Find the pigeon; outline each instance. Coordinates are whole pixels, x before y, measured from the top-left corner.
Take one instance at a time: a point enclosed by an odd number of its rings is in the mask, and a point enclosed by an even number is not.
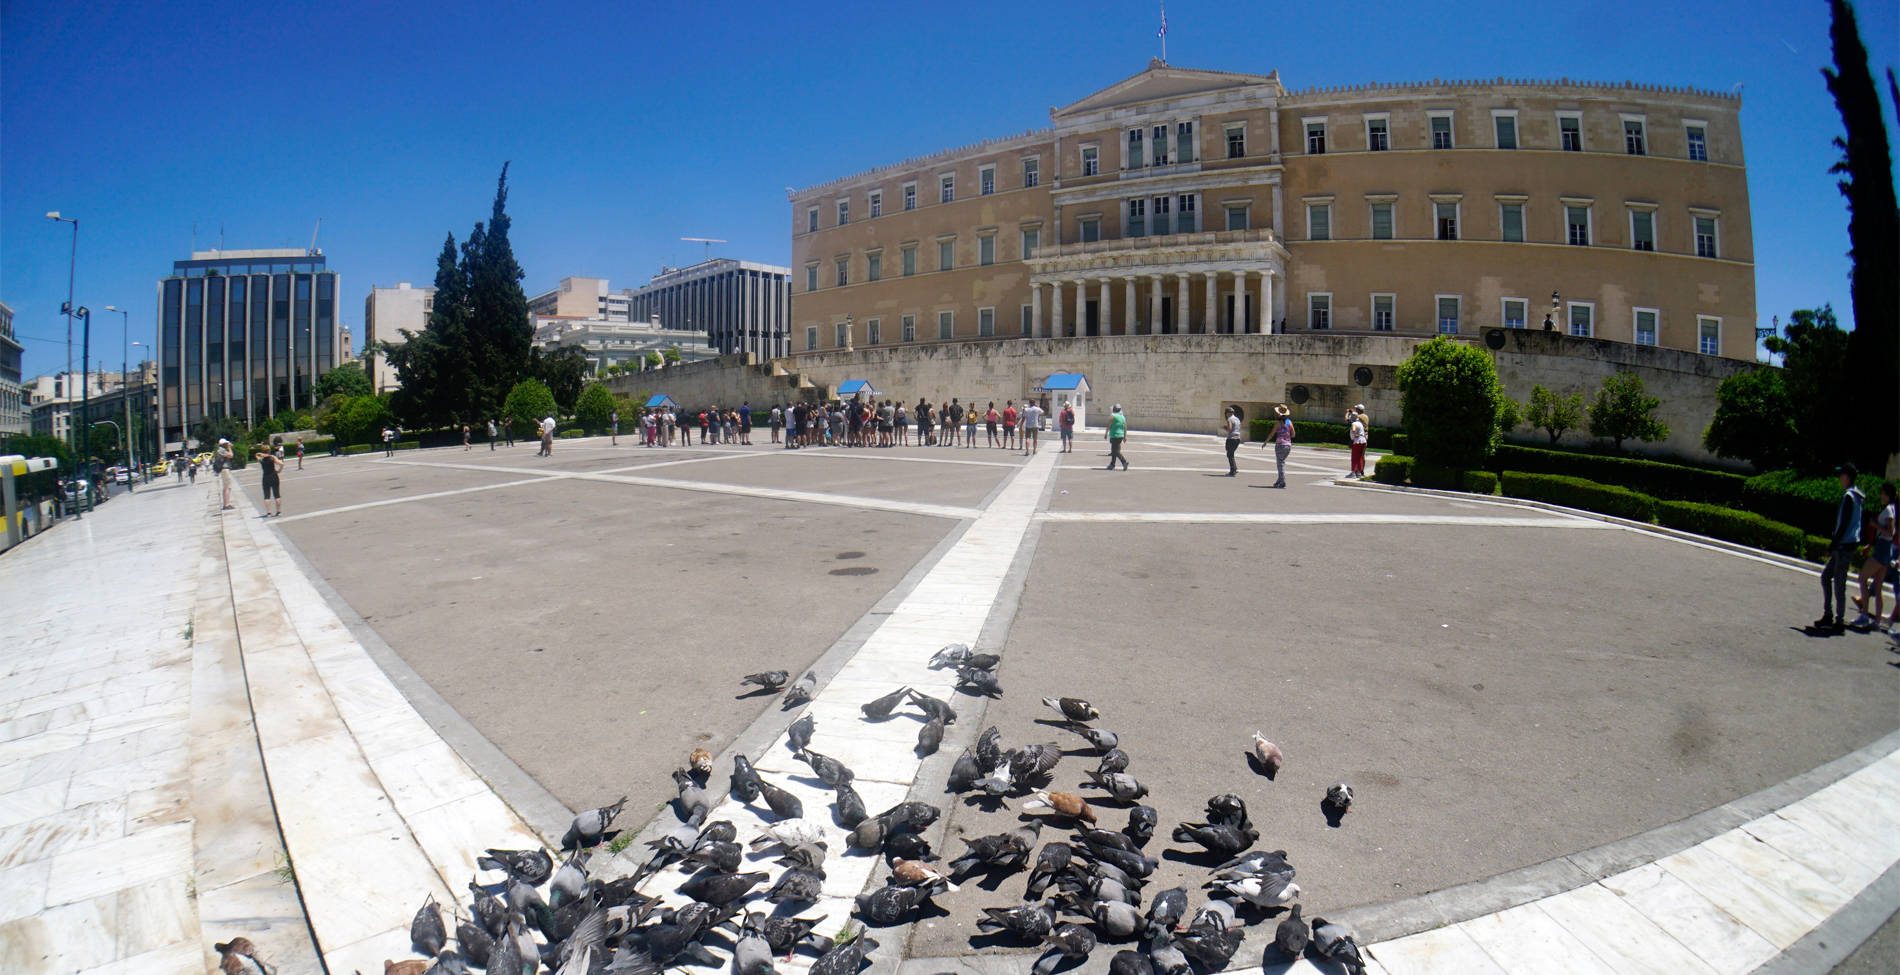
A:
[[[1000,732],[996,726],[990,726],[980,734],[975,746],[975,757],[981,768],[986,769],[994,768],[1003,758]]]
[[[1311,944],[1319,954],[1339,964],[1351,975],[1364,975],[1366,967],[1358,945],[1349,928],[1315,916],[1312,920],[1312,931]]]
[[[1252,755],[1257,765],[1269,779],[1275,778],[1283,764],[1284,758],[1281,748],[1256,731],[1253,735]]]
[[[810,702],[816,691],[817,678],[814,671],[808,671],[791,685],[784,695],[781,702],[781,710],[787,711]]]
[[[1086,701],[1076,698],[1064,697],[1062,698],[1044,698],[1042,703],[1061,712],[1068,720],[1079,723],[1097,720],[1100,716],[1099,712]]]
[[[1296,959],[1302,957],[1311,937],[1310,929],[1301,916],[1302,906],[1296,902],[1291,908],[1287,916],[1279,922],[1275,932],[1274,944],[1287,958]]]
[[[803,750],[809,743],[815,730],[815,719],[810,713],[806,713],[792,723],[789,727],[787,733],[788,748],[795,753]]]
[[[936,753],[940,747],[945,730],[945,725],[941,718],[933,716],[920,726],[915,750],[919,757],[927,757]]]
[[[1012,831],[974,838],[965,838],[966,851],[964,855],[949,864],[951,875],[962,876],[979,868],[1018,870],[1026,864],[1029,853],[1039,836],[1042,824],[1041,820],[1034,819]]]
[[[696,782],[685,769],[677,769],[672,773],[678,792],[676,803],[676,810],[681,822],[696,824],[702,822],[710,808],[710,801],[705,789]]]
[[[1334,785],[1328,789],[1324,800],[1325,804],[1338,815],[1342,815],[1348,811],[1354,797],[1352,788],[1347,783],[1341,782]]]
[[[841,762],[834,758],[806,749],[798,753],[795,757],[809,765],[817,778],[827,786],[834,788],[841,784],[852,782],[856,774]]]
[[[945,701],[912,690],[909,695],[911,703],[915,705],[925,713],[926,717],[941,717],[947,725],[956,723],[957,715],[953,708]]]
[[[1109,968],[1109,975],[1156,975],[1156,970],[1153,963],[1148,956],[1133,950],[1124,949],[1118,952],[1111,960]]]
[[[549,890],[550,900],[557,906],[563,903],[579,899],[586,891],[586,871],[578,852],[562,864],[550,881]]]
[[[1155,935],[1148,948],[1148,957],[1153,964],[1157,975],[1189,975],[1192,971],[1187,956],[1175,942],[1171,932],[1163,931]]]
[[[998,655],[991,653],[973,653],[962,662],[961,666],[987,671],[995,671],[1000,664],[1002,658]]]
[[[777,819],[803,819],[802,802],[794,795],[761,780],[760,785],[761,795]]]
[[[1010,775],[1009,762],[1005,759],[985,773],[973,784],[976,789],[988,795],[998,797],[1006,795],[1014,789],[1014,782]]]
[[[979,695],[994,698],[1000,698],[1003,692],[999,681],[993,671],[966,666],[958,670],[958,689]]]
[[[1110,848],[1133,853],[1139,850],[1133,840],[1124,834],[1096,828],[1079,833],[1077,838],[1092,849],[1099,848]]]
[[[482,926],[469,919],[458,919],[456,931],[456,942],[468,964],[481,968],[486,968],[493,945],[493,938]]]
[[[942,810],[927,803],[916,801],[904,801],[881,813],[880,817],[895,825],[906,825],[919,829],[925,828],[936,822],[942,816]]]
[[[856,895],[854,912],[875,924],[888,925],[899,923],[915,908],[931,897],[934,887],[888,885],[869,893]]]
[[[1217,825],[1226,825],[1245,830],[1251,827],[1245,802],[1234,794],[1225,794],[1208,799],[1206,806],[1206,813],[1209,822]]]
[[[1249,848],[1258,838],[1258,833],[1250,827],[1244,830],[1231,826],[1202,823],[1184,823],[1177,826],[1172,834],[1173,841],[1180,843],[1195,843],[1204,847],[1207,852],[1224,857],[1231,857]]]
[[[1073,848],[1067,842],[1051,842],[1044,845],[1028,878],[1025,896],[1025,900],[1040,900],[1050,882],[1067,870],[1073,858]]]
[[[897,857],[891,864],[891,882],[907,886],[924,886],[941,885],[946,891],[957,891],[958,887],[943,870],[926,862]]]
[[[953,793],[961,793],[971,789],[982,774],[975,755],[966,748],[950,769],[946,790]]]
[[[695,748],[689,753],[687,767],[699,781],[703,782],[711,775],[713,760],[713,756],[711,752],[702,746]]]
[[[516,975],[524,972],[526,961],[521,953],[519,941],[512,935],[513,922],[510,923],[511,930],[497,935],[484,970],[492,975]],[[535,962],[538,969],[538,954]]]
[[[1146,932],[1151,935],[1156,932],[1171,930],[1185,917],[1188,901],[1188,891],[1183,887],[1175,887],[1157,894],[1152,898],[1146,918]]]
[[[1032,744],[1009,753],[1010,775],[1014,784],[1020,787],[1053,771],[1061,757],[1061,751],[1052,744]]]
[[[442,951],[446,944],[447,937],[439,906],[432,893],[426,897],[425,902],[414,915],[410,929],[411,945],[418,954],[432,957]]]
[[[822,870],[796,867],[785,871],[765,896],[765,900],[774,904],[799,903],[816,903],[822,893],[822,887],[825,875]]]
[[[1044,937],[1044,942],[1050,949],[1032,967],[1033,975],[1049,975],[1065,960],[1084,960],[1096,945],[1095,936],[1086,927],[1066,922],[1056,926],[1053,931]]]
[[[874,816],[864,820],[846,836],[847,846],[854,849],[874,849],[882,846],[891,832],[892,826],[891,822],[882,816]]]
[[[1110,899],[1097,899],[1084,905],[1078,905],[1079,912],[1092,919],[1101,933],[1109,937],[1118,939],[1132,937],[1142,926],[1142,916],[1135,906],[1122,900]]]
[[[1065,729],[1082,737],[1098,750],[1106,751],[1117,748],[1119,741],[1118,737],[1115,733],[1106,730],[1093,728],[1083,724],[1074,723],[1063,726]]]
[[[1132,775],[1125,772],[1114,772],[1106,774],[1092,771],[1087,773],[1095,786],[1104,790],[1116,801],[1124,803],[1131,803],[1147,795],[1149,790]]]
[[[862,705],[860,709],[867,719],[873,721],[883,721],[890,717],[894,708],[906,699],[910,692],[910,688],[904,687]]]
[[[967,645],[960,643],[953,643],[945,646],[934,654],[930,659],[927,665],[932,670],[958,666],[968,659],[970,651]]]
[[[1151,839],[1158,824],[1158,812],[1152,806],[1136,805],[1130,808],[1128,822],[1122,831],[1138,846],[1144,846]]]
[[[751,850],[760,851],[776,843],[788,849],[822,844],[825,838],[823,830],[818,824],[800,819],[787,819],[761,826],[759,835],[750,842]]]
[[[759,796],[761,781],[755,769],[743,754],[734,755],[734,766],[729,790],[732,797],[741,802],[748,803]]]
[[[747,915],[739,938],[733,947],[731,968],[734,975],[771,975],[775,971],[773,963],[773,949],[761,932],[759,926],[764,915],[753,913]]]
[[[783,687],[789,679],[789,673],[784,670],[773,670],[746,675],[741,682],[742,686],[755,685],[767,691],[776,691]]]
[[[460,954],[453,949],[445,949],[438,953],[425,971],[425,975],[469,975],[470,968]]]
[[[1276,875],[1264,875],[1233,880],[1221,880],[1211,881],[1205,886],[1216,891],[1219,895],[1239,899],[1262,908],[1284,906],[1296,900],[1302,892],[1299,885]]]
[[[719,840],[707,840],[696,844],[687,854],[686,859],[696,863],[727,872],[736,871],[742,862],[742,850],[739,844],[735,842]]]
[[[768,872],[730,873],[711,871],[696,875],[681,885],[677,891],[683,896],[718,907],[730,904],[740,899],[769,877]]]
[[[928,842],[921,834],[907,829],[893,832],[887,836],[884,845],[884,852],[891,857],[915,861],[933,861],[937,859]]]
[[[1296,874],[1295,868],[1289,863],[1285,850],[1269,851],[1252,851],[1236,857],[1214,868],[1213,880],[1239,880],[1254,877],[1271,877],[1283,882],[1291,881]]]
[[[1025,903],[1017,906],[1006,908],[983,908],[984,917],[976,921],[977,930],[984,933],[1006,932],[1024,941],[1039,942],[1054,929],[1055,913],[1051,906],[1041,903]]]
[[[506,907],[473,877],[468,885],[472,896],[472,913],[478,924],[492,936],[498,936],[506,925]]]
[[[426,959],[411,959],[400,962],[386,959],[384,965],[384,975],[424,975],[428,968],[430,961]]]
[[[775,954],[783,954],[788,960],[798,944],[806,939],[812,929],[823,918],[799,918],[780,915],[765,916],[759,923],[760,932]]]
[[[553,858],[544,851],[488,849],[485,856],[478,858],[477,864],[481,869],[502,870],[512,878],[533,886],[538,886],[548,880],[553,871]]]
[[[628,797],[624,796],[612,804],[582,812],[574,816],[562,840],[561,849],[567,849],[597,845],[625,805]]]
[[[220,970],[225,975],[270,975],[276,970],[257,958],[255,945],[246,937],[239,936],[232,938],[230,942],[214,944],[214,949],[221,955]]]
[[[1125,771],[1129,766],[1130,760],[1126,752],[1118,748],[1111,747],[1102,754],[1097,771],[1104,775],[1112,773]]]
[[[868,816],[863,801],[850,782],[841,782],[836,786],[834,804],[838,823],[848,829],[856,829]]]
[[[558,933],[551,911],[539,891],[533,886],[518,880],[509,880],[506,892],[508,906],[516,913],[516,918],[529,920],[551,940],[558,940]],[[527,958],[531,952],[523,950],[523,958]]]
[[[1087,801],[1072,793],[1035,790],[1021,808],[1024,813],[1034,815],[1057,815],[1072,818],[1093,825],[1097,820]]]
[[[811,975],[857,975],[867,953],[878,946],[878,942],[866,936],[863,927],[848,938],[838,941],[808,968]]]

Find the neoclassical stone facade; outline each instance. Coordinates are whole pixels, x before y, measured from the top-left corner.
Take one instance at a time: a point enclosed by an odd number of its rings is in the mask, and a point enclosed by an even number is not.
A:
[[[1562,82],[1434,82],[1293,92],[1276,76],[1179,69],[1156,61],[1141,73],[1051,113],[1051,127],[886,166],[793,193],[792,353],[878,345],[1032,337],[1187,333],[1310,332],[1480,335],[1488,327],[1523,327],[1737,358],[1753,358],[1755,317],[1752,238],[1736,96],[1686,89]]]

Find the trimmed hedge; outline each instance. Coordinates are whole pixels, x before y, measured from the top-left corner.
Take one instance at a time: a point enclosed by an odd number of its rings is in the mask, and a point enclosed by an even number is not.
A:
[[[1441,490],[1462,490],[1464,470],[1420,463],[1415,463],[1411,472],[1411,483],[1418,487]]]
[[[384,444],[379,442],[372,444],[360,444],[347,446],[342,449],[341,453],[345,455],[357,455],[384,450]],[[419,449],[421,445],[419,441],[400,441],[395,444],[395,450],[410,450]]]
[[[1672,500],[1657,501],[1655,510],[1658,522],[1665,526],[1797,557],[1804,556],[1807,538],[1799,528],[1769,519],[1757,514],[1714,505]]]
[[[327,453],[331,451],[334,443],[334,438],[323,438],[303,441],[306,454]],[[294,455],[296,444],[293,442],[286,447]]]
[[[588,436],[587,432],[582,429],[568,429],[557,432],[557,439],[578,439]]]
[[[1477,470],[1463,472],[1462,487],[1466,492],[1490,495],[1496,494],[1499,482],[1499,476],[1489,471]]]
[[[1608,514],[1642,522],[1654,521],[1656,500],[1648,495],[1622,487],[1600,484],[1577,477],[1506,470],[1500,474],[1502,493],[1507,496],[1534,500]]]
[[[1823,563],[1827,560],[1830,544],[1830,538],[1814,535],[1805,535],[1803,555],[1810,562]]]
[[[1311,444],[1327,444],[1350,445],[1350,430],[1347,425],[1332,422],[1295,419],[1297,442]],[[1394,437],[1402,435],[1399,431],[1388,427],[1371,427],[1368,431],[1368,445],[1370,449],[1395,450]],[[1265,442],[1271,434],[1278,417],[1255,417],[1248,422],[1251,442]]]
[[[1831,535],[1842,490],[1836,475],[1828,474],[1807,476],[1785,470],[1766,473],[1746,479],[1741,492],[1740,507],[1773,520],[1794,525],[1812,534]],[[1881,477],[1864,473],[1856,482],[1871,505],[1878,494]]]
[[[1410,476],[1414,462],[1412,458],[1396,454],[1388,454],[1378,459],[1370,479],[1380,483],[1403,485]]]
[[[1394,432],[1390,438],[1390,449],[1395,453],[1410,456],[1410,439],[1408,434]]]
[[[1743,475],[1642,459],[1577,453],[1507,444],[1500,446],[1491,458],[1490,469],[1496,472],[1510,471],[1567,476],[1623,487],[1661,499],[1702,502],[1727,507],[1740,507],[1746,480]]]

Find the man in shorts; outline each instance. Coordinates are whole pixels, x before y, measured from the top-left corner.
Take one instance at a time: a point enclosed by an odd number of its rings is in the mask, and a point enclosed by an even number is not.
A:
[[[1075,414],[1072,404],[1065,404],[1059,415],[1060,440],[1061,444],[1060,454],[1073,452],[1073,445]]]
[[[274,452],[267,449],[256,453],[253,458],[260,464],[262,476],[262,487],[264,512],[261,517],[281,516],[281,473],[285,464],[284,459]]]
[[[1016,427],[1019,415],[1013,404],[1013,400],[1008,401],[1002,414],[1003,428],[1003,448],[1008,449],[1016,445],[1015,438]]]
[[[1023,442],[1023,452],[1025,456],[1033,456],[1039,448],[1039,431],[1043,415],[1043,411],[1039,404],[1033,400],[1027,402],[1022,414]]]

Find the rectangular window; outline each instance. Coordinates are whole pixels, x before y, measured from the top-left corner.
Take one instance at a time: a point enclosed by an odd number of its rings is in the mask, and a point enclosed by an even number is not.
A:
[[[979,169],[979,195],[992,195],[995,191],[995,171],[994,166],[986,166]]]
[[[1567,242],[1574,246],[1589,246],[1591,242],[1590,225],[1590,209],[1586,206],[1572,206],[1566,205]]]
[[[837,224],[841,226],[849,223],[849,200],[837,200]]]
[[[1176,229],[1178,233],[1192,233],[1198,230],[1198,213],[1197,196],[1190,194],[1179,195],[1176,202],[1177,224]]]
[[[1453,241],[1458,240],[1458,213],[1459,205],[1455,203],[1435,203],[1435,218],[1437,239],[1443,241]]]
[[[1165,124],[1152,126],[1150,145],[1151,162],[1153,166],[1164,166],[1169,164],[1169,127]]]
[[[1646,144],[1644,126],[1644,121],[1636,119],[1624,119],[1623,126],[1626,154],[1639,156],[1646,154]]]
[[[872,253],[867,255],[867,281],[874,282],[881,279],[881,253]]]
[[[807,232],[815,232],[818,228],[818,207],[809,207],[807,213]]]
[[[955,198],[955,174],[942,174],[940,178],[940,203],[952,203]]]
[[[874,190],[869,193],[868,198],[868,213],[871,218],[876,218],[881,216],[881,204],[882,196],[881,191]]]
[[[1720,318],[1698,316],[1698,352],[1707,355],[1720,355]]]
[[[1633,249],[1641,251],[1654,251],[1655,247],[1654,216],[1653,212],[1642,210],[1632,210],[1630,215],[1631,225],[1631,245]]]
[[[1395,323],[1395,313],[1396,295],[1388,293],[1374,293],[1372,297],[1372,328],[1376,331],[1393,331]]]
[[[993,337],[995,333],[995,322],[994,309],[985,307],[978,310],[978,336],[983,337]]]
[[[1195,161],[1196,157],[1194,135],[1194,121],[1183,121],[1176,124],[1176,161],[1182,163],[1190,163]]]
[[[1086,146],[1081,149],[1082,176],[1096,176],[1099,172],[1099,152],[1096,146]]]
[[[1245,126],[1229,126],[1225,130],[1227,153],[1227,158],[1232,159],[1244,158],[1245,154]]]
[[[995,235],[984,235],[979,238],[979,264],[984,266],[993,265],[995,261]]]
[[[1461,307],[1461,297],[1440,295],[1436,297],[1437,315],[1437,331],[1441,334],[1458,334],[1460,329]]]
[[[1452,117],[1448,112],[1429,115],[1431,149],[1454,149],[1452,123]]]
[[[835,326],[835,347],[844,348],[851,345],[850,329],[850,325],[846,323],[837,323]]]
[[[1127,204],[1126,237],[1140,237],[1146,235],[1146,199],[1130,199]]]
[[[866,324],[867,330],[867,343],[871,345],[881,344],[881,319],[869,319]]]
[[[1170,198],[1164,196],[1152,199],[1152,217],[1151,232],[1155,235],[1165,235],[1170,233]]]
[[[849,258],[840,258],[835,261],[836,277],[836,285],[841,287],[848,284],[848,276]]]
[[[1593,303],[1573,302],[1569,306],[1569,334],[1578,337],[1592,337],[1594,329],[1594,307]]]
[[[1501,240],[1508,242],[1524,242],[1524,206],[1520,203],[1505,203],[1500,205],[1501,233]]]
[[[1505,327],[1519,329],[1527,328],[1527,315],[1528,303],[1527,299],[1515,298],[1504,298],[1502,302],[1502,322]]]
[[[1039,228],[1021,230],[1021,251],[1022,259],[1027,260],[1034,257],[1035,253],[1039,246],[1039,240],[1040,232]]]
[[[1226,230],[1248,230],[1249,222],[1249,208],[1245,206],[1229,206],[1225,208],[1226,218]]]
[[[1580,114],[1575,113],[1559,114],[1560,147],[1563,151],[1580,152],[1583,148],[1583,144]]]
[[[1145,166],[1145,130],[1140,128],[1130,129],[1127,135],[1126,169],[1137,169]]]
[[[1330,292],[1309,294],[1309,328],[1316,330],[1325,330],[1330,328],[1331,298]]]
[[[1324,154],[1326,150],[1326,126],[1324,122],[1308,122],[1305,126],[1306,134],[1307,154]]]
[[[1025,304],[1020,306],[1019,329],[1020,334],[1024,336],[1032,336],[1033,329],[1034,305]]]
[[[1518,149],[1516,122],[1515,115],[1494,115],[1494,122],[1497,149]]]
[[[1697,257],[1714,258],[1718,257],[1717,242],[1717,221],[1711,217],[1696,217],[1694,221],[1695,247]]]
[[[915,246],[907,246],[901,249],[901,267],[903,276],[914,276],[917,272],[917,262],[916,258],[917,252]]]
[[[1307,209],[1307,221],[1308,239],[1319,241],[1330,240],[1330,204],[1308,204]]]
[[[954,337],[954,311],[941,311],[937,313],[938,323],[938,339],[947,340]]]
[[[1653,346],[1657,344],[1658,337],[1657,332],[1658,312],[1653,309],[1635,308],[1634,312],[1633,331],[1633,339],[1636,344]]]
[[[900,317],[900,338],[902,342],[916,342],[916,318],[912,315],[905,315]]]
[[[818,290],[818,268],[816,264],[807,265],[806,272],[806,291],[810,292]]]
[[[1092,217],[1079,219],[1079,240],[1084,243],[1095,242],[1101,239],[1100,221],[1099,217]]]
[[[938,267],[939,271],[952,269],[954,265],[953,240],[943,240],[938,242]]]
[[[816,350],[818,347],[818,327],[814,325],[807,327],[806,331],[807,347],[808,350]]]
[[[1039,185],[1039,158],[1024,158],[1022,162],[1022,185],[1026,188],[1031,188]]]
[[[915,183],[906,183],[902,189],[902,206],[903,210],[908,211],[914,210],[917,205],[917,196]]]
[[[1368,150],[1373,151],[1389,151],[1389,120],[1385,117],[1378,117],[1366,119]]]
[[[1387,202],[1375,203],[1370,205],[1371,229],[1371,235],[1373,239],[1384,239],[1388,240],[1394,238],[1394,208],[1392,203]]]
[[[1687,157],[1693,161],[1707,161],[1706,126],[1699,124],[1690,124],[1685,127],[1687,142]]]

